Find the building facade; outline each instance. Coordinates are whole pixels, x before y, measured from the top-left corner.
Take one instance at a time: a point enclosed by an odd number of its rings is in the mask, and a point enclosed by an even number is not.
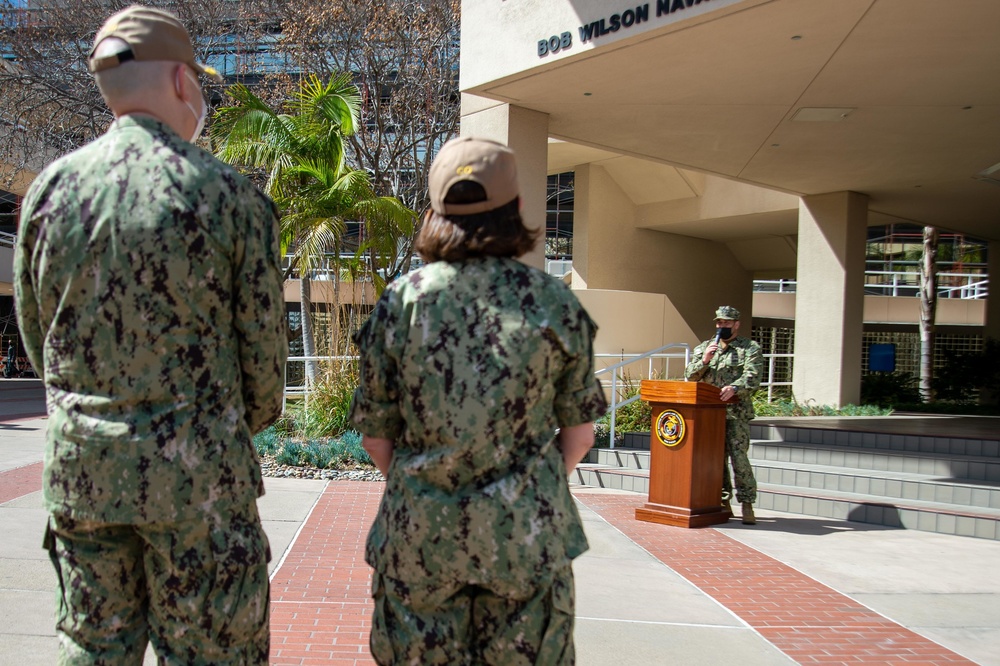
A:
[[[572,285],[600,324],[599,352],[644,351],[671,341],[693,342],[708,337],[715,305],[728,302],[757,317],[777,316],[754,304],[754,279],[795,279],[795,297],[783,300],[795,324],[793,391],[797,399],[838,406],[859,401],[864,321],[893,306],[864,294],[867,227],[905,223],[969,234],[990,241],[989,272],[996,273],[1000,226],[1000,94],[1000,45],[992,27],[1000,24],[1000,4],[987,0],[941,3],[934,0],[842,0],[827,4],[804,0],[655,0],[646,3],[586,0],[464,0],[462,7],[462,134],[495,138],[515,148],[520,158],[525,217],[537,227],[545,224],[545,175],[573,171],[575,184]],[[1000,337],[1000,307],[996,298],[962,306],[982,313],[969,316],[987,337]]]

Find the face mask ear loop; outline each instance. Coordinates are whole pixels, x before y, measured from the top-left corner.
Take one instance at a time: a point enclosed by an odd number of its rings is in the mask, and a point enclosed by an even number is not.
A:
[[[196,120],[196,126],[194,131],[189,140],[190,143],[194,143],[203,131],[207,116],[207,105],[202,94],[198,93],[201,100],[201,107],[202,109],[200,114],[196,112],[190,102],[183,100],[185,104]],[[185,75],[190,76],[200,91],[200,86],[197,80],[187,70]]]

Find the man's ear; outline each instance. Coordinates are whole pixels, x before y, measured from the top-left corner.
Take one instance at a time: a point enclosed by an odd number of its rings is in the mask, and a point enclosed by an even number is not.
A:
[[[185,71],[187,66],[183,64],[178,64],[175,68],[173,78],[175,93],[179,99],[186,102],[189,101],[189,96],[186,89],[186,75]]]

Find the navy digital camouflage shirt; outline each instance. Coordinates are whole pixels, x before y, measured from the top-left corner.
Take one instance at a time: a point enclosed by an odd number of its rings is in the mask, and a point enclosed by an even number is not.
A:
[[[570,290],[559,281],[514,259],[484,258],[451,263],[437,261],[399,279],[388,287],[356,338],[362,352],[360,385],[353,400],[351,422],[362,433],[395,441],[385,493],[367,542],[366,559],[377,571],[403,582],[446,585],[475,584],[505,596],[523,597],[588,548],[579,516],[568,488],[565,465],[555,439],[556,429],[591,422],[606,412],[605,396],[593,373],[592,341],[597,328]]]
[[[263,492],[261,471],[250,437],[280,415],[287,344],[276,212],[272,202],[243,177],[150,116],[126,116],[115,121],[104,136],[53,163],[35,179],[24,201],[15,256],[15,291],[19,324],[29,359],[44,381],[49,417],[44,473],[44,504],[52,512],[83,520],[132,524],[176,521],[207,516],[228,506],[246,504]]]
[[[760,386],[763,372],[763,364],[761,348],[757,342],[743,337],[737,337],[728,342],[721,342],[718,350],[707,366],[702,361],[706,348],[713,342],[709,340],[701,342],[692,352],[690,361],[685,370],[686,380],[705,382],[718,387],[733,386],[738,400],[726,406],[727,417],[748,421],[754,418],[753,395]]]

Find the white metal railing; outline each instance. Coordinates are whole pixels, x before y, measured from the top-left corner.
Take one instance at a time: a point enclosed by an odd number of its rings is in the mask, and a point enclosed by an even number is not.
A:
[[[16,236],[17,235],[5,232],[0,232],[0,246],[4,246],[14,248],[16,241]]]
[[[572,270],[572,260],[545,259],[545,269],[547,274],[550,275],[561,278]]]
[[[326,361],[356,361],[360,358],[357,356],[289,356],[285,365],[284,386],[282,409],[284,412],[289,397],[303,397],[308,403],[308,398],[313,389],[309,382],[307,370],[304,367],[303,378],[303,384],[289,385],[288,368],[288,363],[300,363]]]
[[[616,414],[617,410],[639,399],[639,394],[619,402],[619,386],[624,378],[620,376],[622,370],[628,366],[644,360],[648,360],[646,378],[651,379],[654,375],[654,359],[663,360],[664,366],[663,376],[668,376],[667,367],[671,359],[683,359],[685,367],[690,359],[690,345],[683,343],[672,343],[650,351],[639,354],[596,354],[594,359],[609,358],[619,358],[623,360],[610,366],[598,369],[594,373],[597,377],[611,372],[610,383],[601,382],[603,386],[610,389],[611,401],[608,412],[610,416],[609,431],[609,446],[613,449],[615,445]],[[665,353],[668,349],[683,349],[683,352]]]
[[[674,343],[640,354],[595,354],[595,360],[606,359],[622,359],[615,364],[596,370],[594,374],[599,377],[611,373],[610,381],[602,381],[602,386],[609,389],[611,400],[609,407],[610,421],[609,428],[610,446],[614,449],[614,429],[616,425],[616,411],[639,399],[638,395],[623,400],[619,399],[619,389],[624,383],[623,370],[629,366],[646,360],[645,378],[652,379],[658,374],[662,376],[669,376],[669,364],[671,360],[682,360],[685,367],[690,361],[690,345],[683,343]],[[773,387],[793,385],[791,381],[774,381],[776,360],[782,358],[794,358],[794,353],[766,353],[762,355],[767,363],[766,380],[761,382],[761,388],[767,388],[769,402],[773,399]],[[313,388],[305,377],[302,384],[290,385],[288,381],[288,364],[286,364],[283,409],[287,406],[288,397],[302,397],[307,400]],[[288,363],[305,363],[309,361],[357,361],[359,356],[289,356]],[[669,349],[682,349],[682,352],[666,353]],[[657,361],[662,362],[662,371],[657,370]]]
[[[866,280],[864,287],[867,294],[897,297],[915,297],[919,295],[919,274],[912,271],[876,271],[870,270],[865,272]],[[988,276],[981,273],[938,273],[938,296],[944,298],[975,299],[985,299],[988,295]],[[776,280],[755,280],[753,286],[754,292],[775,293],[796,293],[797,280],[787,279]]]
[[[773,388],[777,386],[790,386],[794,383],[790,381],[774,382],[776,360],[782,358],[794,359],[794,353],[766,353],[762,355],[767,363],[767,370],[766,381],[762,381],[760,386],[767,389],[767,399],[770,404],[773,397]]]

